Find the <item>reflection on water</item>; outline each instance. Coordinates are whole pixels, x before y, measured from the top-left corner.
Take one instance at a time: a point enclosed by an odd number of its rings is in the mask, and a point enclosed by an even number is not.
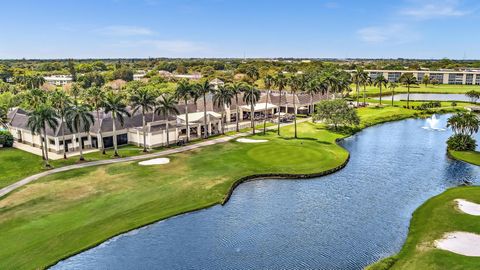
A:
[[[451,133],[422,129],[426,121],[410,119],[369,128],[342,142],[351,154],[351,160],[343,170],[329,176],[306,180],[264,180],[245,183],[239,186],[227,204],[172,218],[115,238],[99,246],[57,264],[53,269],[306,269],[359,269],[380,258],[391,255],[400,249],[406,237],[410,218],[413,211],[426,200],[450,187],[460,185],[466,180],[477,183],[480,170],[476,167],[446,158],[445,141]],[[440,127],[445,127],[446,116],[438,116]]]

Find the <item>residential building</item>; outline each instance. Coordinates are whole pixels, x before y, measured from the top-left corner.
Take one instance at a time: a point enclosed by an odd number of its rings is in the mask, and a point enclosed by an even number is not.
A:
[[[70,75],[54,75],[50,76],[45,76],[44,78],[47,83],[58,86],[62,86],[72,82],[73,80],[72,76]]]
[[[480,71],[476,70],[454,71],[456,70],[443,70],[435,71],[425,70],[420,70],[364,70],[368,72],[371,78],[374,79],[381,74],[390,82],[397,82],[402,74],[411,73],[415,76],[420,83],[424,77],[424,76],[428,75],[432,83],[434,81],[439,84],[468,85],[480,85]]]

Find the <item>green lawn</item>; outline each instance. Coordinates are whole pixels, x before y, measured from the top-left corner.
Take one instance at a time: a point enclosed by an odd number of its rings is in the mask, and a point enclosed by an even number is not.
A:
[[[269,143],[257,144],[244,144],[236,142],[229,142],[169,156],[171,163],[164,165],[143,167],[134,162],[86,168],[52,175],[24,187],[0,199],[0,242],[9,249],[0,249],[0,269],[20,269],[43,268],[61,259],[98,244],[115,235],[171,216],[221,203],[237,179],[255,174],[270,173],[285,173],[306,174],[317,173],[334,168],[344,163],[348,156],[348,152],[336,144],[335,140],[344,136],[327,130],[321,124],[303,123],[299,125],[299,140],[292,139],[293,126],[283,128],[281,138],[271,131],[266,135],[257,135],[253,138],[269,139]],[[412,116],[415,111],[401,108],[386,107],[382,109],[368,108],[360,109],[359,113],[363,121],[362,126],[372,125],[379,122]]]
[[[475,151],[454,151],[450,150],[449,153],[453,158],[460,160],[476,165],[480,166],[480,153]]]
[[[0,148],[0,171],[2,172],[0,175],[0,188],[1,188],[18,181],[30,175],[39,173],[45,170],[43,166],[43,161],[41,157],[24,151],[13,148]],[[128,145],[119,147],[119,152],[122,157],[124,157],[143,154],[142,149],[132,145]],[[113,154],[113,150],[108,148],[106,155],[104,155],[100,152],[89,153],[84,155],[86,160],[89,161],[108,159],[112,158]],[[78,162],[79,156],[71,157],[66,160],[63,159],[59,160],[51,160],[50,163],[55,167],[59,167],[74,164]]]
[[[480,91],[480,85],[435,85],[437,86],[429,85],[426,88],[424,84],[420,85],[412,86],[410,90],[411,93],[443,93],[460,94],[465,93],[472,90]],[[375,96],[379,95],[379,88],[374,86],[366,86],[366,92],[367,96]],[[400,86],[395,89],[395,93],[405,93],[408,91],[407,88],[400,84],[398,85]],[[351,85],[352,92],[350,92],[350,96],[356,96],[356,85]],[[382,95],[388,95],[392,92],[388,89],[382,89]],[[360,90],[360,96],[363,97],[363,86]]]
[[[436,240],[442,238],[443,234],[447,232],[458,231],[465,231],[480,234],[480,217],[464,214],[456,210],[454,199],[460,198],[469,200],[476,203],[480,203],[480,187],[460,187],[450,189],[443,193],[430,199],[414,212],[410,225],[409,235],[401,251],[396,255],[378,262],[368,267],[369,270],[392,269],[456,269],[469,270],[479,269],[480,263],[480,257],[468,257],[445,251],[434,248],[433,243]]]

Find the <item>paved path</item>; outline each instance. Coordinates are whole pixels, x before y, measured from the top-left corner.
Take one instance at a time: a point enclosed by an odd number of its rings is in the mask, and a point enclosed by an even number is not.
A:
[[[113,159],[94,161],[78,164],[70,165],[49,170],[27,177],[4,188],[0,189],[0,198],[21,187],[40,178],[56,173],[82,168],[101,165],[114,164],[124,162],[147,159],[164,156],[187,151],[207,146],[226,142],[236,138],[251,135],[251,132],[245,132],[228,136],[224,136],[216,139],[213,139],[173,149],[170,149],[155,153],[129,157]],[[301,119],[296,122],[299,123],[307,121],[310,119]],[[278,126],[273,126],[266,128],[270,130],[275,129]],[[288,123],[280,125],[283,126],[291,125],[294,123]],[[261,129],[257,131],[261,132]]]

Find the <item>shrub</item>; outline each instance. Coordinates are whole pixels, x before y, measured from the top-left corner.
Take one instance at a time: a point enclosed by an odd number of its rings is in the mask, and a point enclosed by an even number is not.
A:
[[[419,110],[426,110],[428,109],[441,107],[441,102],[437,101],[431,101],[433,102],[423,103],[420,105],[416,107]]]
[[[456,107],[457,105],[457,104],[454,100],[451,104],[452,107]]]
[[[476,147],[476,141],[470,136],[462,134],[456,134],[452,136],[447,140],[447,147],[449,150],[462,151],[474,151]]]
[[[11,147],[13,146],[13,142],[14,140],[13,136],[9,131],[5,130],[0,130],[0,145],[3,145],[3,147]]]

